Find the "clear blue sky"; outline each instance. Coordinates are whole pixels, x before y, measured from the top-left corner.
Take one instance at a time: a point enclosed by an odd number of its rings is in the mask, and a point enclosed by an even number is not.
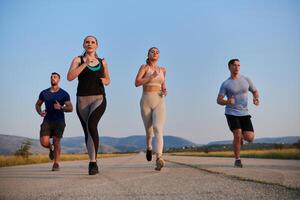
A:
[[[159,64],[167,68],[167,83],[169,94],[166,99],[167,107],[167,121],[164,134],[179,136],[201,144],[216,140],[232,139],[232,135],[228,129],[224,115],[224,108],[216,104],[216,99],[221,83],[230,76],[226,63],[232,58],[239,58],[241,62],[241,73],[249,77],[260,91],[261,105],[256,107],[249,101],[249,107],[257,137],[272,137],[294,135],[300,135],[300,25],[300,1],[294,0],[241,0],[219,0],[209,1],[187,0],[183,1],[175,0],[154,1],[126,0],[97,1],[61,0],[57,1],[41,0],[1,0],[0,5],[0,62],[1,68],[0,91],[1,95],[0,112],[0,134],[16,135],[39,138],[39,126],[42,120],[35,112],[34,105],[41,90],[50,86],[50,73],[57,70],[62,76],[61,87],[69,92],[74,106],[76,102],[76,94],[77,80],[69,83],[65,78],[72,59],[83,52],[82,46],[83,38],[87,35],[95,35],[101,43],[97,53],[108,61],[111,83],[106,89],[108,102],[107,109],[99,124],[100,136],[124,137],[135,134],[144,134],[143,124],[140,116],[139,105],[142,89],[134,87],[134,79],[139,68],[145,61],[148,49],[153,46],[157,46],[161,52]],[[66,114],[66,124],[65,137],[83,136],[82,128],[75,112]]]

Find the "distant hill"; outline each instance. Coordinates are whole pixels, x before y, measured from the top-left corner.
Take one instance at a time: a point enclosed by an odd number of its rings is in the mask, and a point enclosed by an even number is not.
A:
[[[114,152],[137,152],[145,150],[145,136],[141,135],[136,135],[132,136],[119,138],[111,137],[100,137],[100,147],[99,151],[107,153]],[[25,140],[30,140],[32,144],[31,147],[31,153],[48,153],[48,150],[42,147],[37,139],[33,139],[24,137],[0,134],[0,154],[5,155],[13,154],[21,145]],[[84,139],[83,135],[79,137],[69,137],[63,138],[61,142],[62,146],[62,153],[86,153],[86,148]],[[179,137],[171,136],[164,136],[164,149],[175,148],[179,148],[189,146],[200,146],[188,140]],[[266,138],[259,138],[254,140],[254,143],[281,144],[291,144],[295,143],[300,140],[300,136],[292,136],[288,137]],[[232,144],[232,140],[226,140],[222,141],[216,141],[208,143],[207,145]],[[155,144],[155,138],[153,138],[154,142]]]
[[[145,136],[138,135],[132,136],[120,138],[108,137],[100,137],[100,152],[136,152],[141,151],[145,149]],[[24,137],[17,136],[5,135],[0,134],[0,154],[13,154],[21,145],[23,141],[30,140],[32,144],[31,153],[47,153],[48,151],[40,145],[39,140],[35,139],[32,139]],[[63,138],[61,142],[62,146],[62,153],[86,153],[86,148],[85,143],[83,135],[82,137],[69,137]],[[164,148],[168,149],[172,147],[179,148],[185,146],[195,146],[196,144],[194,143],[179,137],[169,136],[164,136]]]
[[[299,139],[300,141],[300,136],[289,136],[287,137],[283,137],[265,138],[260,138],[254,139],[254,142],[252,143],[271,144],[291,144],[296,143]],[[232,144],[232,140],[226,140],[222,141],[216,141],[208,143],[207,145],[213,145],[228,144]]]
[[[5,154],[3,155],[10,154],[14,154],[15,151],[21,146],[22,142],[26,141],[27,140],[31,141],[32,145],[31,146],[31,152],[36,153],[44,153],[48,152],[47,150],[41,147],[38,140],[36,140],[24,137],[17,136],[5,135],[0,134],[0,154]]]

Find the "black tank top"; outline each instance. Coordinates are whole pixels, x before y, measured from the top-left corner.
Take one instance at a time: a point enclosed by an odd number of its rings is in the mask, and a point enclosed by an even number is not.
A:
[[[101,79],[99,78],[104,78],[104,70],[103,66],[102,59],[98,58],[99,62],[99,64],[98,65],[94,67],[88,66],[80,73],[78,77],[77,96],[82,96],[101,95],[105,95],[105,91],[104,86]],[[80,65],[84,62],[82,56],[79,56],[81,60]]]

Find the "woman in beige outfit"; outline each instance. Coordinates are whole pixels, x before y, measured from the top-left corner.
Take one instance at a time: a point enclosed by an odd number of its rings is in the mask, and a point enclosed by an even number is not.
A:
[[[146,142],[147,148],[146,153],[146,157],[148,161],[152,161],[152,138],[154,134],[156,138],[156,170],[160,171],[166,162],[162,159],[163,145],[163,130],[165,122],[166,111],[164,98],[167,94],[166,86],[165,82],[166,70],[164,67],[159,67],[157,64],[159,57],[159,51],[157,47],[153,47],[148,50],[148,57],[145,64],[141,66],[136,77],[135,84],[136,87],[143,85],[143,92],[140,103],[141,113],[145,128],[146,132]]]

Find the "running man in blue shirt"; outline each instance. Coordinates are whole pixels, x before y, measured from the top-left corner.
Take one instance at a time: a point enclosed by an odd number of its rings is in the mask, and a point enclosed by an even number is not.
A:
[[[225,113],[229,127],[232,132],[234,136],[233,144],[235,159],[234,167],[243,167],[242,163],[240,159],[240,150],[243,143],[243,139],[249,142],[252,142],[254,138],[254,131],[251,120],[251,116],[249,115],[247,106],[248,102],[248,90],[253,94],[253,104],[257,106],[259,105],[259,95],[258,91],[255,87],[250,79],[240,74],[240,63],[239,59],[233,59],[229,61],[228,65],[231,76],[225,81],[221,85],[217,99],[217,104],[224,106],[225,104]]]
[[[41,92],[37,101],[35,105],[36,110],[39,115],[44,118],[41,125],[40,134],[40,142],[43,147],[48,148],[50,152],[49,154],[49,158],[54,161],[52,171],[59,171],[59,164],[58,164],[60,157],[61,150],[60,141],[62,137],[64,130],[65,126],[65,119],[64,112],[72,112],[73,108],[70,98],[69,94],[65,91],[59,87],[60,75],[54,71],[51,75],[51,87],[46,89]],[[41,107],[44,102],[45,104],[45,110],[42,111]],[[53,143],[52,145],[49,138],[53,138]]]

